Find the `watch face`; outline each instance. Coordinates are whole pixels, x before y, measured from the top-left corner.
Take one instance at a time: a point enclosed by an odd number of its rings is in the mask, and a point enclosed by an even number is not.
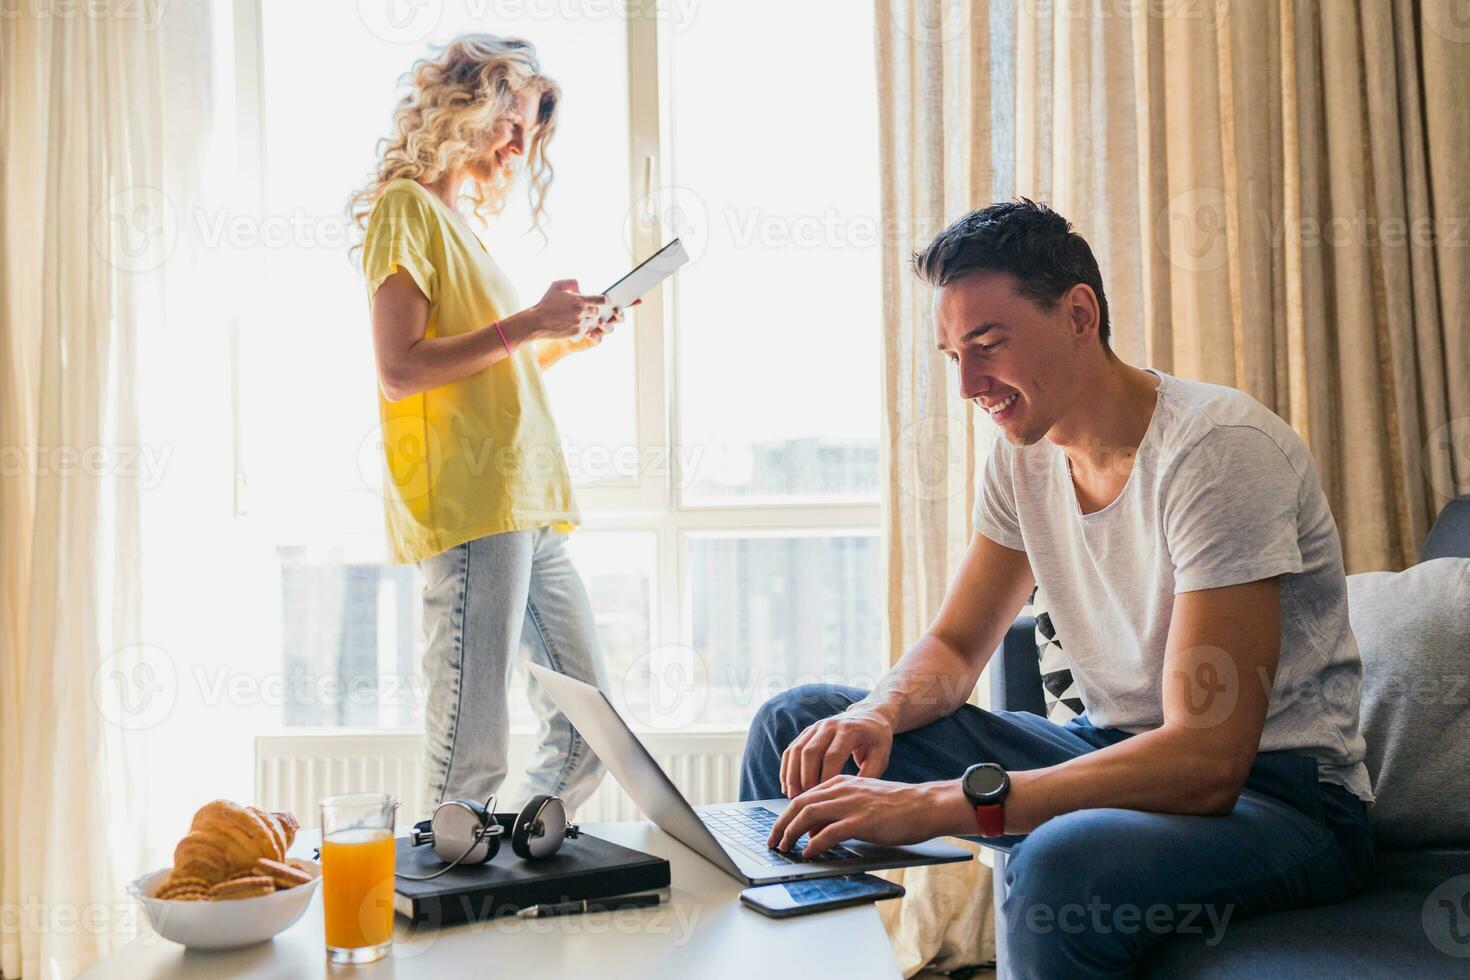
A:
[[[983,765],[971,769],[965,776],[964,788],[968,796],[976,800],[984,801],[992,798],[1001,791],[1007,782],[1006,773],[1000,767],[992,765]]]

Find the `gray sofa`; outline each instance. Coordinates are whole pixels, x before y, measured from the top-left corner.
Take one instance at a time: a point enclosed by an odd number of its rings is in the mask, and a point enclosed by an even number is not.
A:
[[[1214,946],[1199,936],[1173,936],[1157,946],[1142,966],[1140,976],[1162,978],[1215,978],[1470,977],[1470,559],[1470,495],[1453,500],[1439,516],[1416,565],[1400,573],[1370,573],[1348,577],[1349,614],[1364,663],[1361,723],[1378,800],[1370,811],[1378,850],[1375,880],[1365,893],[1341,904],[1237,920]],[[1033,618],[1023,617],[1014,624],[991,662],[991,700],[994,708],[1045,713]],[[1005,854],[997,851],[995,882],[999,976],[1008,975],[1004,942]]]

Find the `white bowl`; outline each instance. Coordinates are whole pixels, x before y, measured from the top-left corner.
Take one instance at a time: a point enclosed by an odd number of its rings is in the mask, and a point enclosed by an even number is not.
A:
[[[307,859],[291,858],[287,862],[315,875],[311,882],[251,898],[211,901],[183,901],[159,899],[153,896],[170,877],[173,868],[167,868],[139,877],[128,886],[128,891],[142,906],[153,929],[162,937],[189,947],[201,949],[230,949],[264,942],[294,924],[303,914],[320,882],[320,865]]]

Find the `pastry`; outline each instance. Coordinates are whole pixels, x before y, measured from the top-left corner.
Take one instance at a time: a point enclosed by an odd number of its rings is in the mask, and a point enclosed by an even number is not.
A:
[[[283,888],[311,880],[311,876],[285,863],[285,853],[294,841],[299,825],[294,815],[239,805],[227,800],[215,800],[198,809],[187,832],[174,850],[174,868],[168,880],[158,889],[157,897],[169,900],[192,900],[223,897],[240,898],[274,891],[278,881]],[[249,883],[220,891],[218,886],[243,882]],[[256,867],[260,861],[270,862],[270,866]]]
[[[233,871],[251,867],[256,859],[263,856],[280,860],[285,852],[279,848],[279,837],[258,813],[227,800],[216,800],[206,805],[197,812],[191,825],[191,832],[203,832],[210,835],[225,854],[227,861],[226,875]]]
[[[230,873],[231,863],[216,836],[202,831],[192,831],[183,837],[175,848],[173,877],[186,877],[199,879],[209,885],[222,880]]]
[[[210,888],[209,895],[210,900],[233,900],[259,896],[272,893],[276,887],[269,876],[251,876],[218,883]]]
[[[270,877],[278,888],[284,889],[307,883],[313,880],[314,876],[307,872],[292,865],[263,858],[256,862],[254,874]]]

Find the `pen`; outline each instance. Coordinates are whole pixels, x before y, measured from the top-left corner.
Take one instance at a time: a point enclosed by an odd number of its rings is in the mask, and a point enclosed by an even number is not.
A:
[[[661,896],[657,893],[570,902],[563,903],[534,905],[518,911],[516,915],[522,918],[538,918],[586,912],[606,911],[625,908],[641,908],[659,904]]]

